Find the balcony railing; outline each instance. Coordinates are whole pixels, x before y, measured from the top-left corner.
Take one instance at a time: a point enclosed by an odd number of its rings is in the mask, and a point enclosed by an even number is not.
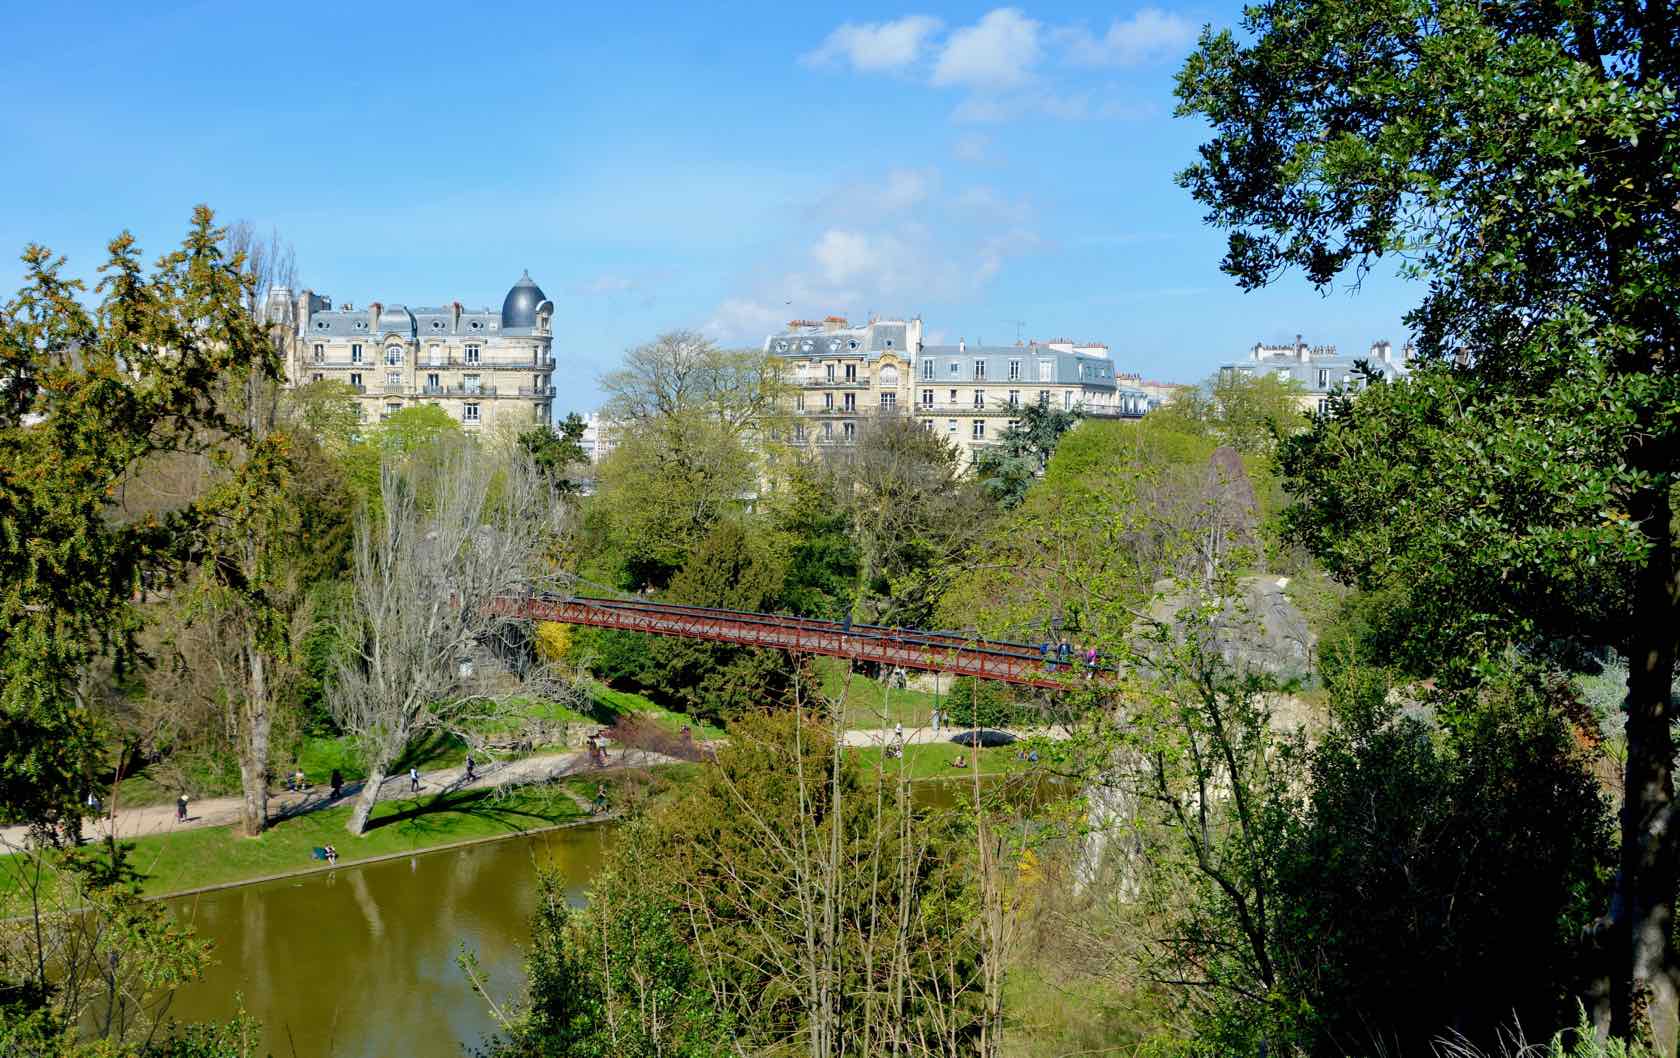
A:
[[[477,386],[451,385],[444,388],[445,394],[451,396],[496,396],[498,391],[496,386]]]
[[[871,384],[868,379],[815,379],[806,378],[795,380],[795,385],[805,388],[830,389],[867,389]]]
[[[414,361],[416,367],[424,369],[479,370],[520,370],[527,371],[550,370],[554,365],[552,360],[522,359],[515,360],[482,358],[473,362],[462,357],[452,357],[432,359],[422,357]]]
[[[536,387],[526,386],[520,386],[517,391],[519,396],[526,397],[535,397],[552,396],[554,393],[554,385],[545,385]]]

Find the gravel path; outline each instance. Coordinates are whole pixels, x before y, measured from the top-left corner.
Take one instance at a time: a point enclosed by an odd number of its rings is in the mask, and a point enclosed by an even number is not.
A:
[[[477,767],[474,781],[466,781],[464,767],[422,771],[421,795],[552,782],[569,776],[596,772],[584,750],[487,763]],[[240,818],[241,799],[235,796],[189,801],[187,820],[177,822],[175,805],[168,804],[121,808],[115,813],[90,822],[85,831],[90,838],[105,836],[114,824],[119,838],[132,839],[184,829],[237,825]],[[269,813],[274,821],[336,805],[351,805],[362,790],[361,781],[346,784],[336,801],[324,783],[303,794],[281,792],[269,798]],[[609,753],[609,769],[673,763],[675,759],[659,753],[617,747]],[[843,737],[846,746],[860,748],[884,745],[896,741],[891,727],[847,730]],[[929,727],[905,728],[902,740],[908,744],[926,744],[951,740],[961,728],[944,727],[937,734]],[[411,798],[407,772],[385,778],[379,792],[379,802]],[[0,853],[21,847],[27,836],[26,827],[0,828]],[[1067,736],[1059,729],[1011,730],[1017,738],[1038,737],[1057,739]]]
[[[574,775],[600,772],[589,763],[586,750],[487,763],[477,766],[474,781],[466,782],[464,766],[421,771],[421,796],[448,792],[546,783]],[[85,833],[90,837],[107,835],[114,823],[119,838],[130,839],[179,830],[235,825],[240,821],[241,799],[236,796],[189,801],[187,821],[177,821],[174,804],[139,806],[118,811],[87,824]],[[362,781],[347,783],[338,799],[330,797],[330,788],[320,783],[305,794],[282,792],[269,798],[269,812],[274,821],[332,806],[352,804],[362,791]],[[609,770],[672,763],[674,758],[641,750],[620,748],[609,751]],[[387,778],[380,786],[379,802],[411,798],[407,771]],[[25,827],[0,828],[0,853],[21,846],[28,835]]]

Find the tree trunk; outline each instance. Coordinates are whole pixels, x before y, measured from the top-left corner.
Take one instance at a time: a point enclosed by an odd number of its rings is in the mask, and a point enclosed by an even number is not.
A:
[[[240,757],[242,787],[241,832],[246,838],[261,835],[267,824],[267,768],[272,717],[266,658],[256,642],[254,634],[247,630],[244,648],[246,654],[247,688]]]
[[[386,774],[382,764],[371,767],[347,824],[348,831],[355,836],[362,836],[366,829],[368,819],[377,800],[379,791]]]
[[[1626,730],[1627,746],[1620,869],[1615,911],[1616,953],[1612,1031],[1619,1036],[1648,1039],[1657,1055],[1674,1056],[1680,1035],[1680,962],[1676,961],[1672,938],[1677,890],[1680,886],[1680,836],[1674,832],[1674,758],[1672,690],[1680,600],[1670,528],[1672,513],[1666,486],[1648,490],[1646,510],[1635,510],[1651,539],[1651,556],[1635,587],[1634,620],[1628,643],[1629,672]]]

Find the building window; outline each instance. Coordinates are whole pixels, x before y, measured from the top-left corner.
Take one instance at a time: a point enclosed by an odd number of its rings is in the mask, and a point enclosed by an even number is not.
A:
[[[856,408],[856,393],[847,392],[843,396],[843,407],[846,412],[855,412]]]
[[[976,408],[983,408],[985,405],[985,390],[975,389],[973,396],[973,406]]]
[[[1317,403],[1317,414],[1323,416],[1329,413],[1330,402],[1328,398],[1320,398]]]
[[[1048,406],[1050,399],[1050,392],[1041,389],[1038,393],[1038,402],[1040,406]]]
[[[825,364],[825,380],[831,383],[835,381],[835,373],[833,364]]]
[[[358,364],[362,362],[362,354],[363,348],[361,344],[354,342],[351,346],[351,362]]]
[[[426,390],[430,393],[436,393],[440,388],[440,376],[436,373],[429,373],[426,377]]]
[[[402,406],[399,402],[386,403],[384,418],[389,418],[397,414],[402,410]]]
[[[400,386],[402,383],[402,373],[399,369],[398,371],[388,371],[387,376],[387,386]]]
[[[947,422],[947,433],[951,435],[956,435],[958,423],[956,419],[949,419]]]
[[[443,346],[434,344],[427,347],[427,362],[428,366],[438,366],[444,363],[443,354]]]
[[[953,404],[957,403],[959,396],[959,391],[955,389],[951,389],[949,392],[949,403]]]
[[[1020,391],[1011,389],[1008,393],[1008,405],[1011,407],[1020,407]]]
[[[1039,362],[1039,381],[1046,382],[1054,380],[1054,367],[1055,361],[1051,359],[1041,359]]]
[[[1018,429],[1020,424],[1020,419],[1009,419],[1006,424],[1007,429],[1012,430]]]
[[[846,364],[844,367],[844,378],[846,382],[856,382],[856,364]]]
[[[349,377],[350,385],[357,390],[360,391],[363,385],[363,377],[361,373],[352,372]]]
[[[358,422],[364,422],[366,419],[366,406],[358,402],[357,407],[357,418]]]
[[[934,377],[934,361],[930,358],[925,358],[921,361],[922,369],[922,379],[931,381]]]
[[[934,431],[934,420],[930,419],[923,419],[923,426],[926,431],[930,433]]]
[[[825,440],[831,439],[833,432],[833,422],[823,422],[823,436]]]
[[[313,358],[315,363],[323,363],[325,359],[325,348],[323,344],[315,344],[313,347]]]
[[[1317,387],[1321,389],[1328,389],[1329,381],[1329,373],[1328,369],[1320,368],[1317,373]]]
[[[958,377],[960,374],[960,362],[954,359],[949,362],[949,374],[953,377]]]
[[[1064,390],[1064,410],[1071,410],[1073,399],[1073,392],[1070,390]]]
[[[403,362],[403,349],[399,346],[390,346],[387,350],[387,361],[388,365],[401,365]]]
[[[891,365],[885,365],[880,370],[878,380],[878,384],[883,387],[895,387],[898,383],[898,369]]]
[[[972,420],[972,428],[971,435],[973,440],[984,440],[985,436],[985,420],[980,419]]]
[[[880,394],[880,405],[883,410],[889,410],[896,408],[896,393],[892,392],[884,392]]]
[[[463,387],[465,392],[469,394],[477,394],[481,392],[481,376],[476,374],[468,374],[463,377]]]
[[[475,402],[470,402],[463,405],[462,417],[464,422],[470,422],[477,423],[480,419],[480,405]]]
[[[977,358],[974,363],[974,379],[979,380],[985,378],[985,361]]]
[[[795,424],[794,429],[794,440],[797,442],[803,442],[806,438],[806,432],[804,424]]]
[[[854,441],[856,432],[856,424],[852,422],[846,422],[842,424],[843,434],[843,439],[848,442]]]
[[[1009,362],[1009,380],[1013,381],[1021,378],[1022,361],[1018,359],[1011,359]]]
[[[831,393],[824,393],[824,409],[827,411],[832,411],[834,406],[834,395]]]
[[[324,374],[316,372],[312,374],[311,379],[312,382],[320,382],[324,380]]]
[[[796,410],[800,412],[805,411],[805,399],[803,394],[801,393],[795,395]]]
[[[921,402],[923,406],[931,407],[934,402],[934,391],[931,389],[923,389],[921,392]]]
[[[465,348],[465,362],[469,364],[476,364],[480,363],[481,355],[481,347],[477,345],[467,345]]]

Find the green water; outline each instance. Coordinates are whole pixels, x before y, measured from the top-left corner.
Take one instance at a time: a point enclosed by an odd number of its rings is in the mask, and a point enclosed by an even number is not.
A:
[[[230,1018],[242,997],[245,1010],[264,1025],[266,1051],[277,1058],[457,1058],[496,1027],[487,1006],[472,990],[456,961],[464,946],[477,953],[494,997],[516,997],[522,981],[521,955],[536,897],[535,874],[539,862],[560,872],[573,902],[581,906],[584,888],[599,870],[612,833],[610,825],[580,827],[227,890],[171,901],[172,908],[215,945],[216,966],[200,981],[178,992],[170,1014],[182,1022]],[[916,800],[929,808],[951,809],[973,797],[967,781],[916,783]],[[1009,779],[1013,799],[1030,806],[1068,794],[1057,781]]]
[[[516,996],[521,980],[521,953],[535,901],[537,863],[558,869],[574,902],[582,902],[583,888],[600,867],[611,829],[591,826],[565,830],[195,896],[171,902],[177,913],[215,944],[216,965],[204,979],[178,992],[171,1014],[182,1021],[228,1018],[239,1000],[265,1026],[267,1051],[279,1058],[373,1058],[453,1058],[494,1030],[492,1016],[456,964],[463,945],[477,952],[494,996]]]

